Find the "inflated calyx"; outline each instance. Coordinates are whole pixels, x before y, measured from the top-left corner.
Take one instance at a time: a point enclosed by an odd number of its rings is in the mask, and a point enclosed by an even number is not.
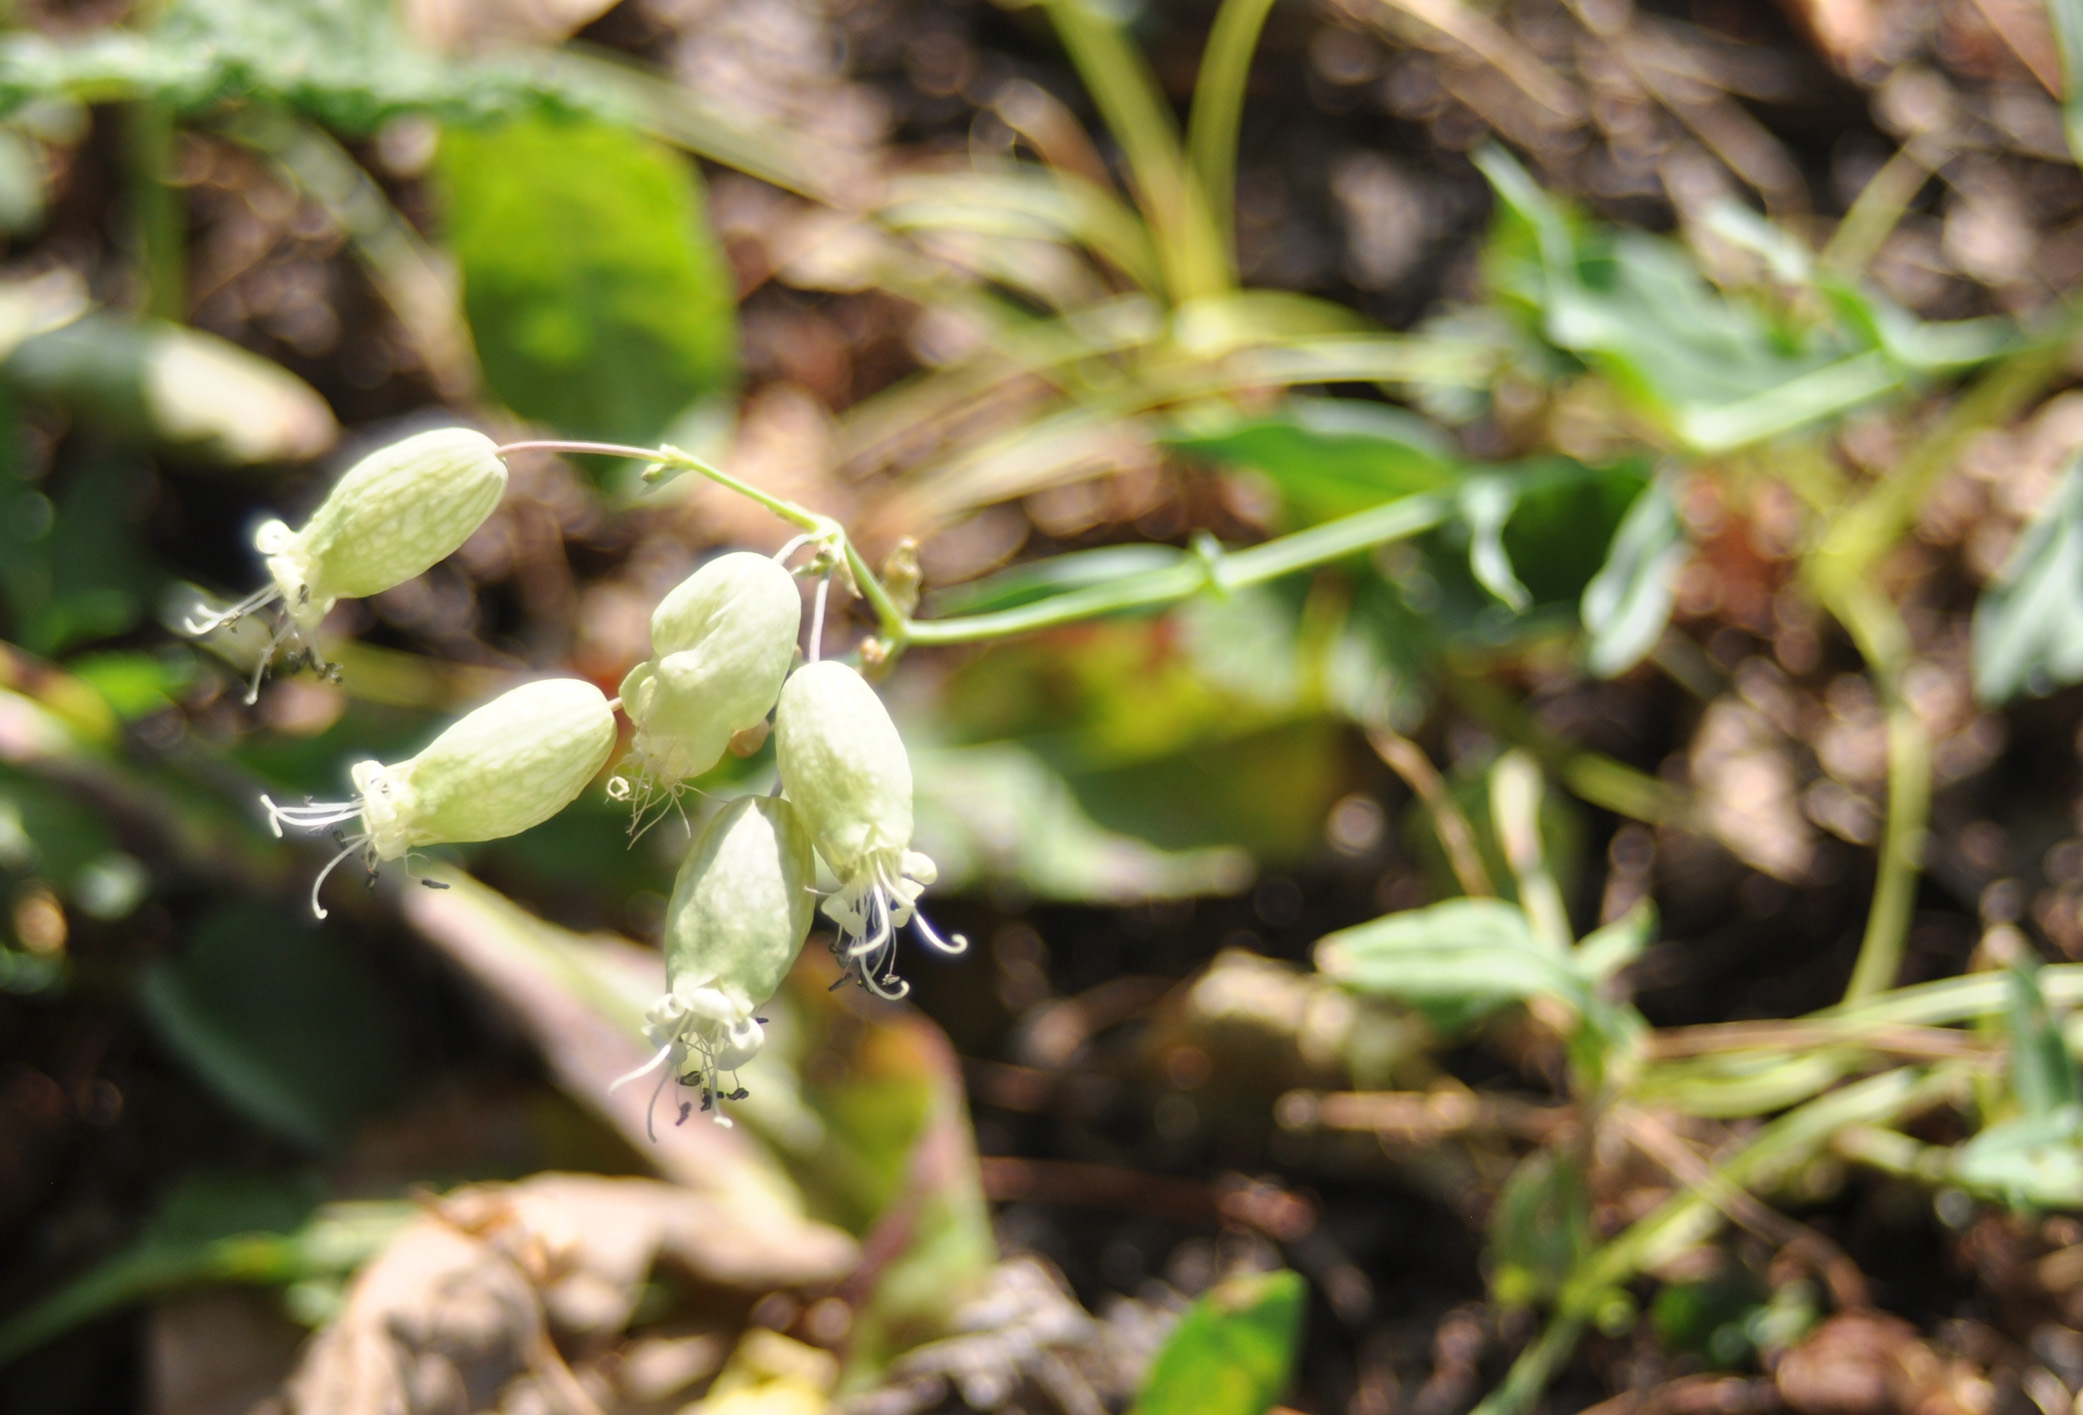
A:
[[[791,574],[773,559],[748,552],[734,552],[711,561],[673,590],[658,606],[651,619],[653,656],[630,671],[620,687],[624,709],[635,727],[626,774],[618,777],[617,794],[637,799],[639,816],[654,792],[674,793],[681,783],[715,767],[735,734],[759,726],[772,710],[795,655],[801,614],[801,599]]]
[[[828,660],[801,667],[783,686],[776,715],[777,752],[783,787],[800,814],[817,851],[841,884],[822,908],[842,928],[841,954],[850,971],[870,990],[888,999],[902,998],[909,987],[894,974],[895,930],[910,924],[927,943],[946,953],[960,953],[968,946],[961,934],[943,938],[917,910],[917,898],[938,874],[931,858],[910,849],[913,824],[913,785],[908,756],[894,724],[873,689],[848,665]]]
[[[286,614],[269,652],[294,635],[316,660],[315,634],[337,599],[367,597],[410,580],[457,550],[494,510],[504,493],[508,472],[490,438],[469,429],[449,428],[414,435],[361,459],[340,480],[308,522],[298,531],[277,519],[258,527],[252,542],[264,558],[272,584],[216,615],[187,627],[199,634],[280,601]]]
[[[704,828],[679,872],[666,918],[667,991],[646,1012],[646,1036],[658,1051],[650,1063],[621,1081],[663,1068],[659,1090],[671,1076],[701,1089],[703,1110],[719,1109],[721,1101],[743,1097],[742,1088],[725,1094],[720,1078],[746,1064],[759,1050],[765,1038],[758,1011],[777,991],[806,939],[814,911],[811,841],[793,805],[778,797],[742,797],[726,805]]]
[[[350,854],[361,853],[371,868],[425,845],[486,841],[516,834],[550,818],[576,798],[604,766],[617,738],[614,715],[601,691],[588,681],[567,678],[538,681],[515,688],[459,719],[416,756],[394,765],[367,759],[351,768],[356,800],[283,807],[262,796],[276,835],[286,826],[319,831],[358,821],[360,827],[312,885],[313,910],[323,919],[317,891],[328,873]]]

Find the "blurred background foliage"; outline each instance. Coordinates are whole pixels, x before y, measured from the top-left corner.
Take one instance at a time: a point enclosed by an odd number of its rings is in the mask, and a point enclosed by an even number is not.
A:
[[[2083,1397],[2083,797],[2083,406],[2075,392],[2083,229],[2083,9],[2070,0],[1246,0],[1127,7],[1090,0],[14,0],[0,43],[0,1404],[25,1411],[1202,1412],[2071,1411]],[[455,557],[327,622],[339,681],[284,675],[245,705],[258,625],[179,634],[197,600],[252,585],[251,526],[305,513],[354,457],[424,426],[459,420],[497,435],[677,445],[842,526],[892,600],[836,599],[826,646],[874,668],[914,751],[919,827],[971,956],[909,963],[910,1005],[856,997],[815,939],[781,997],[734,1129],[606,1087],[637,1061],[681,824],[635,838],[602,792],[520,838],[444,853],[432,889],[336,881],[323,925],[300,908],[317,859],[264,833],[257,794],[332,796],[351,760],[409,755],[450,716],[542,671],[614,683],[647,652],[650,607],[713,550],[779,547],[791,527],[699,477],[647,486],[640,462],[515,452],[508,500]],[[772,785],[771,746],[721,765],[684,808]]]

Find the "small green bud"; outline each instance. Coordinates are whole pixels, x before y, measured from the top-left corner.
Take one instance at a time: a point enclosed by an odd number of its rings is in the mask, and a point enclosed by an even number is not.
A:
[[[757,1010],[775,994],[800,950],[812,922],[814,871],[810,840],[791,804],[780,798],[742,797],[725,806],[705,827],[679,872],[666,919],[667,991],[646,1013],[646,1035],[659,1052],[650,1064],[624,1080],[666,1065],[667,1074],[702,1089],[704,1110],[716,1108],[722,1124],[720,1074],[737,1070],[756,1054],[765,1040]],[[697,1070],[682,1075],[690,1058]]]
[[[351,768],[357,800],[282,808],[263,796],[276,835],[286,825],[318,831],[359,819],[361,827],[314,883],[311,900],[317,917],[326,917],[317,900],[319,884],[343,858],[360,851],[373,871],[378,862],[401,858],[422,845],[492,840],[516,834],[548,819],[573,801],[605,764],[618,736],[613,713],[598,688],[582,679],[549,679],[517,687],[452,724],[418,755],[392,766],[368,759]]]
[[[864,985],[884,998],[901,998],[909,989],[889,968],[895,952],[894,929],[911,923],[928,943],[950,954],[965,951],[968,942],[959,934],[943,939],[915,908],[919,895],[938,875],[932,859],[909,848],[913,825],[913,784],[907,753],[892,720],[873,689],[850,666],[824,660],[799,669],[783,687],[776,715],[777,754],[784,788],[800,814],[818,852],[840,882],[840,891],[822,906],[845,933],[844,960]]]
[[[639,796],[639,813],[654,787],[671,792],[684,781],[708,771],[721,759],[734,734],[758,726],[772,709],[796,652],[802,604],[792,575],[772,558],[738,551],[710,561],[670,593],[652,615],[653,657],[630,671],[620,688],[623,706],[635,727],[631,748],[635,782],[624,781],[618,794]]]

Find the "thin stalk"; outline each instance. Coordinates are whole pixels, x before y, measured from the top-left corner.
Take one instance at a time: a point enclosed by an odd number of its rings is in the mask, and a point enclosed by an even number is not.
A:
[[[131,104],[124,114],[124,141],[130,214],[142,288],[139,306],[142,312],[168,321],[185,322],[187,312],[187,245],[182,197],[167,179],[172,159],[175,132],[172,112],[165,104],[147,100]]]
[[[1172,115],[1146,62],[1112,18],[1099,12],[1091,0],[1046,0],[1046,8],[1068,55],[1126,157],[1137,189],[1138,201],[1155,234],[1173,303],[1225,292],[1233,283],[1202,193],[1184,160]]]
[[[1217,14],[1204,50],[1188,122],[1187,163],[1198,184],[1230,270],[1235,270],[1235,222],[1234,197],[1239,131],[1251,60],[1273,0],[1225,0]]]
[[[1455,509],[1451,498],[1420,493],[1232,554],[1203,541],[1196,558],[1005,610],[940,620],[909,621],[902,636],[905,645],[924,646],[974,642],[1044,629],[1104,615],[1171,604],[1207,589],[1225,592],[1251,587],[1430,529],[1446,521]]]
[[[1868,580],[1847,583],[1830,576],[1817,586],[1819,600],[1846,628],[1869,665],[1885,706],[1888,753],[1888,802],[1879,854],[1876,884],[1860,949],[1843,1001],[1851,1004],[1891,989],[1900,970],[1925,846],[1932,788],[1931,747],[1928,731],[1905,697],[1903,682],[1912,652],[1908,630],[1892,602]]]
[[[1763,1126],[1745,1147],[1717,1166],[1704,1182],[1691,1184],[1582,1260],[1566,1284],[1546,1331],[1520,1354],[1503,1382],[1476,1408],[1475,1415],[1515,1415],[1529,1408],[1575,1348],[1586,1326],[1607,1294],[1678,1249],[1702,1240],[1721,1219],[1720,1205],[1727,1191],[1756,1188],[1829,1146],[1850,1127],[1885,1125],[1914,1114],[1956,1091],[1965,1073],[1957,1066],[1928,1069],[1898,1068],[1815,1099]]]

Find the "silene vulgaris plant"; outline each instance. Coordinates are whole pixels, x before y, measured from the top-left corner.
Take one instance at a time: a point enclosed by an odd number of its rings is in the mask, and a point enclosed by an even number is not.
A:
[[[897,933],[907,927],[940,952],[963,953],[966,939],[934,930],[917,905],[937,869],[911,847],[913,782],[905,746],[875,691],[852,666],[817,659],[831,579],[874,582],[834,524],[768,498],[673,450],[615,449],[655,460],[656,471],[699,469],[765,502],[806,529],[773,557],[738,551],[710,560],[660,602],[651,619],[652,655],[628,673],[614,702],[583,679],[553,678],[520,685],[458,719],[415,756],[392,765],[369,759],[351,768],[352,798],[287,806],[262,796],[272,830],[331,831],[340,848],[312,884],[312,912],[325,918],[318,890],[339,863],[359,855],[370,873],[425,846],[498,840],[543,822],[574,801],[605,769],[617,743],[616,708],[633,724],[630,750],[606,789],[633,806],[631,837],[641,833],[740,738],[774,721],[781,778],[776,794],[727,802],[697,835],[679,873],[666,917],[667,990],[645,1013],[654,1059],[616,1084],[654,1073],[700,1089],[704,1111],[746,1094],[733,1077],[765,1040],[760,1008],[775,994],[809,935],[818,893],[813,851],[839,882],[823,909],[842,929],[834,948],[849,975],[881,999],[900,1000],[909,989],[894,969]],[[280,603],[281,616],[253,682],[256,689],[277,649],[296,641],[289,665],[322,664],[315,633],[338,598],[372,594],[409,579],[461,545],[495,507],[505,483],[504,455],[517,450],[599,450],[583,444],[534,443],[499,449],[478,433],[458,429],[421,434],[372,455],[349,470],[302,532],[271,521],[254,538],[274,583],[213,617],[189,623],[200,634]],[[798,667],[802,599],[787,563],[809,548],[803,571],[818,578],[806,658]],[[889,645],[874,642],[866,656],[886,658]],[[870,598],[892,605],[878,583]]]

